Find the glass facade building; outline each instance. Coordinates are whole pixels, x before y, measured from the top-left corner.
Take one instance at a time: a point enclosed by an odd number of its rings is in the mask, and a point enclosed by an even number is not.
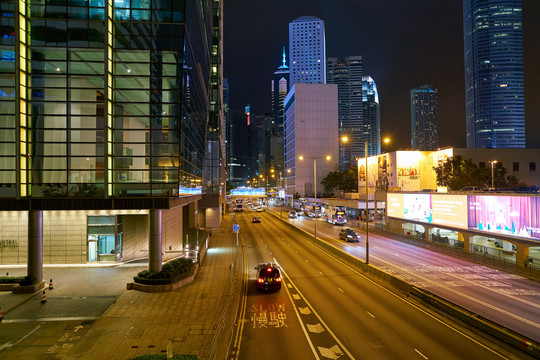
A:
[[[290,79],[289,90],[296,83],[313,83],[326,84],[326,69],[325,65],[326,55],[325,38],[324,21],[314,16],[302,16],[289,23],[289,61]]]
[[[364,134],[362,83],[362,56],[353,56],[342,59],[332,58],[328,58],[326,64],[327,84],[338,84],[338,127],[340,140],[339,145],[339,163],[341,169],[345,169],[355,163],[355,159],[364,154]],[[342,139],[346,137],[346,142]]]
[[[411,146],[413,150],[431,151],[439,148],[439,98],[438,89],[430,85],[425,85],[417,88],[411,89],[410,94],[411,122]]]
[[[126,197],[130,196],[171,197],[180,196],[179,188],[194,188],[202,184],[207,124],[210,115],[209,92],[212,44],[212,2],[196,2],[152,0],[75,0],[64,2],[45,0],[7,1],[1,2],[2,28],[0,74],[2,92],[0,112],[0,197]]]
[[[369,76],[362,76],[362,95],[363,129],[363,138],[368,141],[368,156],[379,154],[381,151],[380,117],[380,106],[378,93],[375,81]],[[365,154],[365,147],[358,153]]]
[[[467,142],[467,148],[525,148],[525,129],[522,31],[522,0],[463,0],[465,67]]]

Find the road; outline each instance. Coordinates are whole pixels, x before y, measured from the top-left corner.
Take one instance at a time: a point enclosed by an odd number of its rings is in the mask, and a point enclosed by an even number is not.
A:
[[[248,254],[251,283],[255,277],[255,270],[250,270],[258,263],[275,259],[283,269],[284,287],[279,293],[260,293],[251,286],[247,294],[248,303],[239,359],[299,359],[313,358],[318,359],[394,359],[398,358],[417,359],[462,359],[466,358],[499,359],[504,357],[471,337],[441,322],[421,309],[407,302],[366,278],[360,273],[316,248],[301,235],[296,234],[281,224],[280,220],[267,213],[246,212],[236,217],[241,227]],[[261,327],[254,315],[272,307],[276,312],[281,308],[285,314],[287,327]],[[249,223],[253,215],[262,216],[262,224]]]
[[[484,317],[537,341],[540,341],[540,284],[520,276],[468,262],[464,260],[384,237],[370,232],[369,238],[370,246],[370,263],[378,268],[404,280],[417,287],[431,292]],[[365,260],[365,240],[363,231],[358,232],[362,237],[361,243],[347,243],[338,239],[339,227],[317,219],[317,233],[318,237],[362,260]],[[312,234],[314,229],[314,219],[302,217],[295,219],[286,218],[287,213],[283,211],[283,219]]]

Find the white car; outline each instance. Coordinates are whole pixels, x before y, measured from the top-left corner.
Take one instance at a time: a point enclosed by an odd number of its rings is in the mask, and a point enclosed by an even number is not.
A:
[[[258,212],[262,212],[265,210],[261,207],[259,207],[255,210]]]

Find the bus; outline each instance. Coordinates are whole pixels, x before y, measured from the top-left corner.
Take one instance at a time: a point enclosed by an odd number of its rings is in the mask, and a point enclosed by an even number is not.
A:
[[[342,206],[331,206],[326,212],[325,217],[325,221],[326,221],[335,225],[344,225],[347,223],[346,216],[346,208]]]
[[[235,202],[234,207],[234,211],[238,212],[242,212],[243,210],[243,200],[241,199],[236,199]]]

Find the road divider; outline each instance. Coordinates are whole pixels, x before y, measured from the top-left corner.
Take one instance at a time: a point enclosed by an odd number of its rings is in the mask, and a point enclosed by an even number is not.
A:
[[[269,211],[267,212],[272,215],[294,231],[302,235],[316,246],[356,268],[361,270],[365,276],[391,291],[396,292],[407,298],[428,308],[435,310],[448,318],[450,316],[461,321],[498,339],[536,358],[540,358],[540,343],[495,323],[429,292],[416,287],[399,278],[379,269],[371,264],[367,264],[363,261],[323,240],[316,238],[308,232],[281,218],[273,212]]]

